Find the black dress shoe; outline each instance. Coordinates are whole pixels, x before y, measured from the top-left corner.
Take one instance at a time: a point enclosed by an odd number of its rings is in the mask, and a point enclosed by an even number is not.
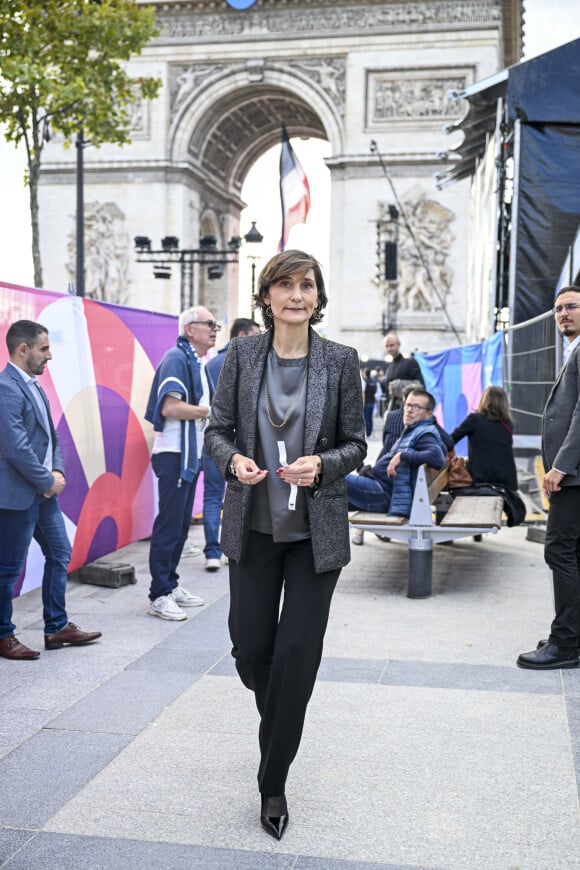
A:
[[[270,797],[262,795],[261,802],[261,813],[260,820],[263,828],[272,836],[279,840],[281,840],[289,820],[288,810],[285,795]]]
[[[542,639],[540,640],[539,640],[537,645],[537,649],[539,649],[549,644],[549,639]],[[580,640],[579,638],[578,642],[579,650],[580,648]]]
[[[517,664],[520,668],[543,670],[565,668],[574,668],[579,666],[579,656],[577,647],[563,648],[551,643],[548,643],[531,652],[521,654],[517,660]]]

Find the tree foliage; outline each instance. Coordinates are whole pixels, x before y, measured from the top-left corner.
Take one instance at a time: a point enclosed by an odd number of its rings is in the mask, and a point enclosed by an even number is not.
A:
[[[124,65],[133,56],[138,55],[156,33],[154,11],[131,0],[0,0],[0,121],[4,126],[5,139],[16,144],[23,142],[27,156],[32,232],[33,257],[36,286],[42,286],[38,221],[38,184],[41,159],[49,129],[62,135],[69,144],[81,130],[94,147],[106,142],[122,145],[130,141],[131,108],[141,99],[155,97],[161,87],[158,79],[147,77],[131,78]]]

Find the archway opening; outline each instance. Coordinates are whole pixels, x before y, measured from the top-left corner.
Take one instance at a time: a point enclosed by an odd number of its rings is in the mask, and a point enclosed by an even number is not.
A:
[[[240,233],[242,237],[250,230],[253,220],[263,237],[263,241],[258,245],[244,243],[240,250],[238,304],[238,316],[248,316],[251,296],[252,268],[254,263],[256,277],[267,260],[277,252],[281,233],[282,217],[279,184],[279,164],[281,144],[268,149],[250,168],[243,182],[241,196],[246,205],[240,216]],[[324,161],[331,153],[331,144],[326,140],[315,138],[291,138],[291,145],[307,176],[311,195],[311,207],[305,224],[297,224],[291,228],[287,247],[298,248],[311,254],[321,263],[326,280],[328,280],[330,255],[330,172]]]

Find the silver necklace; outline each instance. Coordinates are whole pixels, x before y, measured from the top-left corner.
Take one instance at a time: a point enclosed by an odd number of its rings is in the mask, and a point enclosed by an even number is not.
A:
[[[304,384],[307,371],[307,366],[306,366],[303,373],[298,390],[291,402],[281,423],[275,423],[271,416],[267,382],[266,379],[265,386],[264,398],[265,400],[265,407],[268,420],[273,427],[279,429],[283,428],[288,422],[289,418],[301,395]]]

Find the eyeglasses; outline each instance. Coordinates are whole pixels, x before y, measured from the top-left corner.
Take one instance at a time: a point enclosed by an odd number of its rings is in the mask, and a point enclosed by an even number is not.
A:
[[[580,307],[580,303],[568,303],[564,304],[560,304],[553,307],[553,313],[557,315],[564,312],[571,313],[575,311]]]
[[[426,406],[421,406],[417,404],[411,403],[405,403],[404,408],[416,412],[422,410],[427,411],[430,409]]]
[[[222,325],[213,320],[196,320],[190,321],[188,325],[203,325],[207,326],[210,330],[221,331]]]

